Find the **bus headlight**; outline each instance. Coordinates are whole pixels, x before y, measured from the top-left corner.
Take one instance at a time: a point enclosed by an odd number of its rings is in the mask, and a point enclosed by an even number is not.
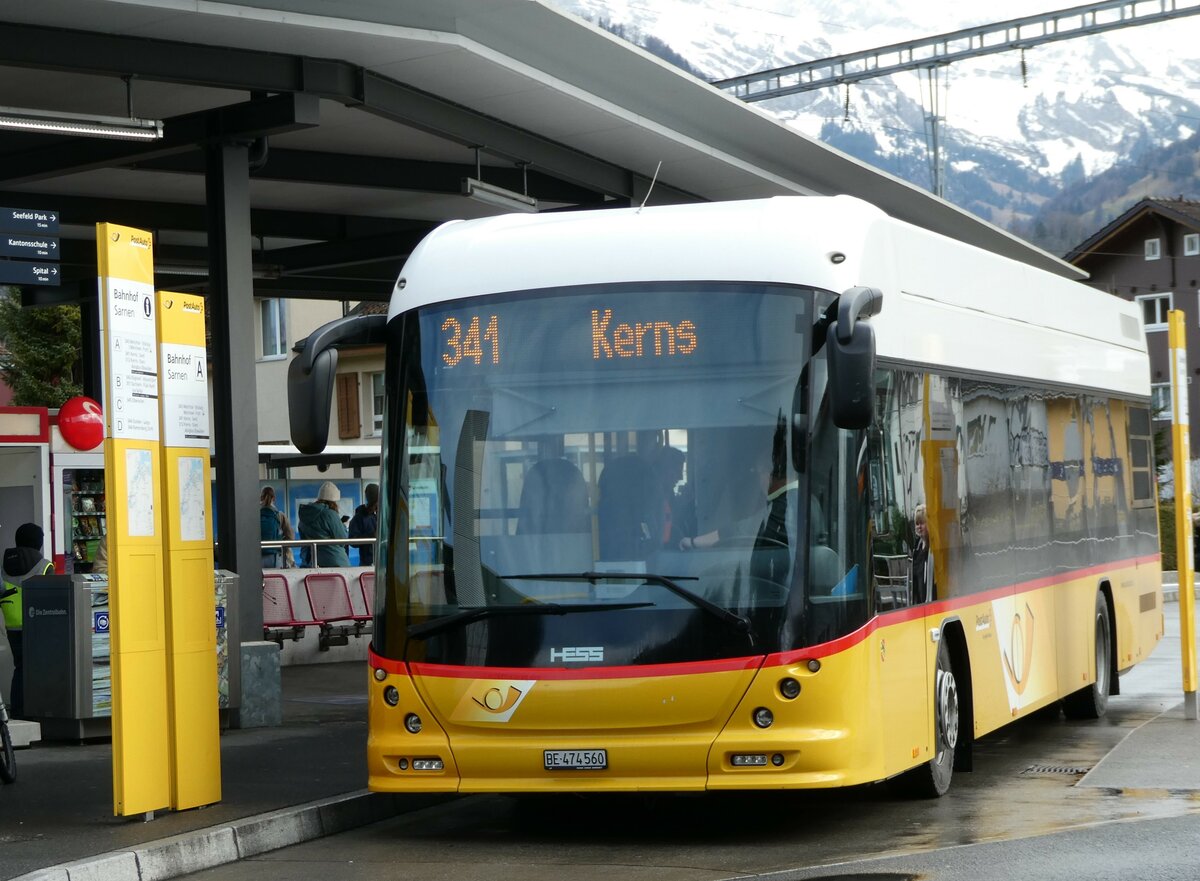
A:
[[[799,696],[801,689],[801,684],[795,678],[787,677],[780,680],[779,685],[779,690],[781,694],[785,699],[792,700]]]
[[[388,705],[394,707],[398,705],[400,698],[398,691],[394,686],[388,685],[383,691],[383,699]]]
[[[414,713],[410,713],[405,716],[404,725],[407,731],[412,734],[418,734],[422,729],[422,722],[419,716]]]
[[[768,728],[773,724],[774,720],[773,713],[768,708],[760,707],[754,710],[752,717],[754,724],[763,729]]]

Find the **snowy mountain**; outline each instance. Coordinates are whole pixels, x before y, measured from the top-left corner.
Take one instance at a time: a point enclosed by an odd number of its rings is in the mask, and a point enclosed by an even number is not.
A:
[[[952,201],[1006,228],[1033,229],[1040,207],[1064,188],[1124,162],[1136,161],[1200,132],[1200,60],[1192,50],[1200,34],[1200,15],[1165,23],[1137,26],[958,62],[947,68],[937,95],[946,165],[945,196]],[[549,0],[554,7],[610,28],[636,43],[652,37],[679,55],[705,79],[713,80],[949,32],[956,29],[1065,8],[1068,4],[1010,0],[998,16],[995,4],[966,0],[953,4],[930,4],[921,0],[806,0]],[[925,132],[930,90],[917,72],[907,72],[757,104],[797,130],[924,187],[931,181]],[[1171,194],[1200,195],[1195,178],[1171,182]]]

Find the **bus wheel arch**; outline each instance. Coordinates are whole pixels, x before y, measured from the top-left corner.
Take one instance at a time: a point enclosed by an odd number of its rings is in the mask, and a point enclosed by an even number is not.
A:
[[[964,630],[960,619],[955,618],[942,623],[941,640],[948,650],[957,685],[959,716],[958,734],[953,767],[955,771],[970,772],[973,768],[974,717],[972,681],[969,654]]]
[[[935,729],[932,759],[888,781],[895,792],[908,797],[936,798],[948,792],[954,770],[969,770],[971,765],[971,747],[974,727],[971,694],[969,662],[961,622],[955,619],[943,622],[939,632],[935,676],[932,692]]]
[[[1096,592],[1093,618],[1095,631],[1093,658],[1094,678],[1093,682],[1065,697],[1062,703],[1065,716],[1069,719],[1095,719],[1104,716],[1110,696],[1116,693],[1116,637],[1110,584],[1104,581]]]

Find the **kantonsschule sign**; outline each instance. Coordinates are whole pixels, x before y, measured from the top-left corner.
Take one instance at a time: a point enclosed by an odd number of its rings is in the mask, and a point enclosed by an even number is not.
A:
[[[60,285],[59,261],[59,214],[57,210],[12,208],[0,208],[0,258],[16,258],[12,259],[0,259],[0,283],[55,286]]]

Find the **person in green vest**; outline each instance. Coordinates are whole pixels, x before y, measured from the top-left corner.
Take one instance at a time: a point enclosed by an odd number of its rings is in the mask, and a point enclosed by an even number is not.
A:
[[[44,533],[39,525],[32,523],[24,523],[15,532],[15,546],[4,551],[2,568],[3,572],[3,588],[0,592],[0,605],[13,657],[14,667],[11,695],[10,715],[19,718],[23,712],[23,678],[22,674],[23,634],[22,585],[28,577],[53,573],[53,564],[42,555]]]
[[[4,610],[4,623],[8,633],[8,645],[12,650],[12,697],[11,716],[18,718],[24,712],[25,694],[22,679],[22,656],[24,652],[22,609],[20,598],[25,579],[33,575],[45,575],[54,571],[54,565],[42,555],[43,528],[34,523],[23,523],[17,527],[16,546],[4,551],[4,588],[0,593],[0,609]]]

